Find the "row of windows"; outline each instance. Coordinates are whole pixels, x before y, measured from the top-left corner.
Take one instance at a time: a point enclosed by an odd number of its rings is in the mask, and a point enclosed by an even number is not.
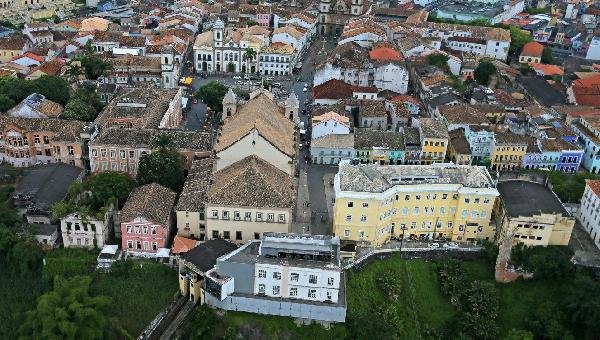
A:
[[[437,193],[429,194],[414,194],[416,195],[406,194],[404,196],[404,201],[410,201],[412,197],[416,200],[426,199],[427,200],[435,200],[439,197]],[[485,205],[491,203],[491,201],[487,196],[482,199],[479,197],[471,198],[465,196],[464,201],[467,204],[471,203],[471,199],[474,204],[480,204],[482,201]],[[347,201],[347,207],[351,208],[355,206],[353,201]],[[448,199],[448,194],[444,193],[439,196],[443,200]],[[362,202],[362,208],[368,208],[369,204],[368,202]],[[458,194],[453,194],[451,199],[457,200],[459,196]],[[401,195],[396,195],[395,200],[398,201]]]
[[[135,243],[135,248],[134,245],[134,241],[128,239],[127,244],[127,248],[130,249],[142,250],[147,251],[151,250],[156,251],[158,248],[157,242],[142,241],[138,240]]]
[[[310,273],[308,281],[311,284],[318,284],[318,276]],[[292,272],[293,273],[290,273],[289,281],[294,282],[298,282],[300,274]],[[260,269],[258,271],[258,278],[266,278],[267,274],[266,270]],[[281,272],[275,271],[272,274],[272,278],[276,280],[281,280],[282,276],[281,277]],[[334,285],[335,280],[333,277],[329,277],[328,279],[327,277],[327,285],[332,286]]]
[[[422,221],[421,224],[420,229],[432,229],[434,225],[433,221]],[[378,233],[385,232],[390,232],[395,227],[395,223],[391,223],[391,225],[382,229],[378,230]],[[365,230],[358,230],[358,236],[361,240],[365,238]],[[351,229],[344,229],[344,237],[349,238],[351,235]],[[417,229],[418,222],[413,221],[409,224],[411,229]],[[436,221],[435,228],[440,228],[444,225],[444,221]],[[409,229],[406,223],[400,223],[400,230],[405,230]],[[459,225],[458,230],[460,232],[465,232],[465,225]],[[452,229],[454,223],[450,221],[446,223],[448,229]],[[482,225],[477,227],[478,232],[484,231]]]
[[[266,213],[266,220],[263,219],[264,214],[260,212],[255,212],[255,221],[261,222],[262,221],[271,222],[275,222],[275,213]],[[224,210],[221,213],[221,219],[226,220],[231,219],[230,211]],[[277,223],[286,223],[286,218],[285,214],[278,214],[277,219]],[[243,220],[246,221],[252,221],[252,212],[245,212]],[[238,211],[233,211],[233,220],[241,220],[241,213]],[[215,219],[219,219],[219,214],[218,210],[211,210],[211,218]]]
[[[120,159],[126,159],[128,155],[128,159],[136,159],[136,150],[125,150],[121,149],[121,150],[112,149],[108,150],[104,148],[100,149],[100,154],[101,158],[107,158],[108,154],[110,159],[117,159],[117,152]],[[98,148],[91,148],[92,157],[98,157]],[[142,150],[140,153],[140,157],[148,152]]]
[[[126,233],[129,234],[147,234],[150,232],[151,235],[156,235],[156,226],[149,227],[147,226],[138,226],[126,225]]]
[[[224,231],[221,233],[217,230],[213,230],[212,233],[212,237],[213,239],[222,238],[228,240],[232,239],[231,238],[231,232],[229,231]],[[239,241],[243,240],[243,232],[241,231],[235,231],[235,240]],[[255,232],[253,236],[254,236],[255,241],[256,240],[260,239],[260,233]]]
[[[278,285],[272,285],[272,296],[279,296],[281,293],[281,287]],[[312,299],[316,298],[317,290],[315,289],[307,289],[307,298]],[[289,297],[298,297],[298,287],[290,287],[289,292]],[[266,294],[266,284],[258,284],[258,294]],[[326,299],[331,301],[332,297],[332,293],[330,291],[326,291]]]
[[[272,62],[284,62],[289,63],[289,57],[281,57],[281,58],[277,56],[276,57],[270,56],[260,56],[259,61]]]

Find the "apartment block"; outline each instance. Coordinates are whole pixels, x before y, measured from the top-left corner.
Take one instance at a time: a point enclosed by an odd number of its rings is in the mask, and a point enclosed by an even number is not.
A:
[[[492,211],[498,192],[493,181],[485,167],[447,164],[419,165],[354,165],[347,161],[342,161],[334,180],[335,197],[333,225],[334,233],[344,242],[380,246],[391,238],[443,237],[458,242],[472,241],[478,239],[492,239],[496,229],[491,222]]]

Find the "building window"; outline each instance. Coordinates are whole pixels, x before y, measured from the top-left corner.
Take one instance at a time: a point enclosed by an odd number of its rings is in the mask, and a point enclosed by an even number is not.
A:
[[[285,223],[285,214],[280,214],[279,213],[278,218],[279,223]]]
[[[230,240],[230,232],[228,231],[224,231],[223,234],[223,238],[228,240],[229,238]]]
[[[261,278],[266,278],[266,271],[261,269],[258,272],[258,277]]]
[[[274,214],[272,213],[268,213],[267,216],[267,221],[272,222],[274,221]]]
[[[156,235],[156,226],[153,226],[150,228],[151,232],[152,235]]]
[[[329,279],[328,277],[328,285],[332,286],[334,283],[334,278],[330,277]]]
[[[254,238],[255,240],[259,240],[260,238],[260,233],[255,232],[254,234]]]
[[[361,215],[361,222],[366,222],[367,220],[367,219],[366,215]]]
[[[350,237],[350,229],[345,229],[344,232],[344,237]]]
[[[265,294],[265,284],[259,284],[258,287],[258,294]]]
[[[131,225],[127,225],[126,228],[126,233],[131,234],[132,230],[132,226]]]
[[[313,274],[309,275],[309,283],[313,284],[317,284],[317,276],[315,275],[311,275]]]
[[[353,202],[351,201],[347,203],[347,207],[351,208],[352,206],[353,208]]]
[[[316,298],[316,289],[309,289],[308,292],[308,298]]]
[[[224,210],[223,212],[222,210],[222,219],[227,220],[229,219],[229,212]]]
[[[212,233],[212,238],[215,239],[219,238],[219,232],[217,230],[213,230]]]
[[[273,272],[273,279],[280,280],[281,280],[281,272]]]
[[[290,288],[289,296],[292,297],[297,297],[298,289],[294,287],[292,288]]]
[[[242,240],[242,231],[236,231],[236,240]]]
[[[346,222],[351,222],[352,220],[352,216],[351,215],[347,215],[346,218]]]
[[[280,286],[273,286],[273,295],[278,296],[280,293]]]
[[[298,282],[299,278],[299,274],[297,273],[291,273],[290,276],[290,281]]]
[[[367,202],[363,202],[362,205],[363,208],[368,208],[368,203]]]
[[[240,220],[240,212],[238,211],[234,211],[234,220]]]
[[[217,217],[218,219],[218,211],[216,210],[212,210],[211,213],[211,217],[216,219]]]
[[[256,216],[256,221],[262,221],[262,213],[258,213],[257,211]]]
[[[127,243],[127,245],[128,249],[132,249],[133,247],[133,242],[132,240],[128,240]]]
[[[245,219],[246,221],[250,221],[251,219],[251,212],[245,212]]]
[[[143,226],[143,234],[148,234],[148,227],[147,226]]]
[[[361,237],[361,239],[365,237],[365,234],[363,230],[359,230],[358,233],[360,239]]]

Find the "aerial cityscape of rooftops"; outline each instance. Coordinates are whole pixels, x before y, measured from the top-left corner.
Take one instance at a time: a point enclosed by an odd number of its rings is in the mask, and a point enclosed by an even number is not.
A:
[[[600,0],[0,0],[0,257],[1,339],[149,339],[597,339],[600,332],[600,21]]]

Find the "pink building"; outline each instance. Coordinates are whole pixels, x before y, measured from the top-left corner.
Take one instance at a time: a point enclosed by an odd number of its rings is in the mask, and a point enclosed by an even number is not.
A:
[[[151,183],[137,188],[132,191],[125,204],[121,213],[121,227],[122,249],[132,252],[145,253],[156,253],[159,248],[166,248],[166,243],[169,237],[173,216],[172,212],[176,197],[176,193],[167,188],[155,183]]]
[[[266,12],[257,11],[256,16],[256,21],[258,25],[265,27],[269,27],[270,23],[270,19],[271,15],[270,13]]]

